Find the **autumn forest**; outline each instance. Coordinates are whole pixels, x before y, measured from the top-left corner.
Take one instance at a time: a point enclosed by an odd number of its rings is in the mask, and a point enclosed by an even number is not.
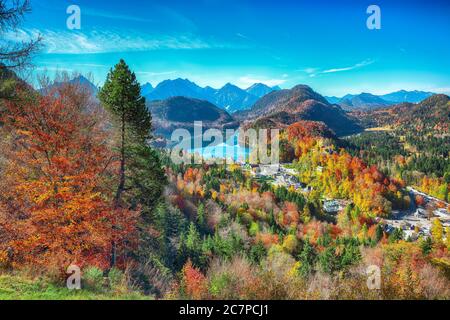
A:
[[[449,151],[450,98],[442,94],[433,95],[417,103],[404,103],[374,110],[347,111],[327,101],[307,85],[267,93],[251,109],[229,115],[219,110],[220,118],[246,128],[279,128],[280,161],[275,173],[265,173],[264,167],[249,163],[215,164],[206,161],[200,164],[177,164],[172,161],[167,137],[162,134],[161,124],[175,125],[162,110],[174,102],[169,100],[154,106],[145,96],[135,73],[123,58],[111,67],[100,88],[87,84],[80,76],[62,72],[51,77],[41,73],[37,85],[27,81],[22,72],[32,67],[28,59],[39,46],[39,39],[26,48],[11,51],[0,67],[0,299],[68,299],[265,300],[342,299],[361,300],[396,299],[450,299],[450,172]],[[73,267],[81,272],[81,290],[71,290],[70,284]],[[195,101],[200,114],[215,110],[208,103]],[[189,108],[187,99],[179,108]]]

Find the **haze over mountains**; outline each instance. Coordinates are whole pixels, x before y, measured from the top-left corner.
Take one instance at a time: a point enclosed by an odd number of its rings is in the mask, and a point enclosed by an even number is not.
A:
[[[236,111],[248,109],[262,96],[272,91],[281,89],[278,87],[270,87],[264,84],[260,83],[255,84],[245,90],[238,87],[232,84],[228,83],[219,89],[215,89],[209,86],[201,87],[187,79],[178,78],[174,80],[166,80],[161,82],[154,89],[150,83],[142,85],[142,95],[148,100],[161,100],[177,96],[181,96],[205,100],[210,102],[226,110],[231,113]]]
[[[400,90],[392,93],[381,95],[375,95],[368,93],[363,93],[355,95],[348,94],[340,98],[333,96],[326,96],[325,98],[331,103],[340,105],[344,110],[369,109],[375,109],[382,108],[399,103],[406,102],[413,103],[417,103],[435,94],[431,92],[419,91],[416,90],[412,91]]]

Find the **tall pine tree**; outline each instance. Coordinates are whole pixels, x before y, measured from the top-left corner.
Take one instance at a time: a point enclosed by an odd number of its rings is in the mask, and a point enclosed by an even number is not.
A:
[[[140,87],[135,75],[129,68],[123,59],[109,73],[105,83],[99,93],[99,98],[102,104],[111,114],[119,133],[119,141],[118,145],[120,158],[120,169],[118,175],[118,184],[115,197],[115,206],[133,209],[140,209],[143,226],[142,230],[146,230],[145,225],[152,223],[153,212],[161,197],[166,180],[158,154],[148,145],[152,136],[151,115],[145,104],[145,98],[141,96]],[[110,264],[115,265],[115,254],[113,251],[113,258]],[[146,234],[141,236],[146,239]]]

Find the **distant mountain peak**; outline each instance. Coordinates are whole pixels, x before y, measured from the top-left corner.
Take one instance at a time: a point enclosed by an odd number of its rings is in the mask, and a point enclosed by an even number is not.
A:
[[[209,86],[201,87],[188,79],[177,78],[172,80],[165,80],[161,82],[153,89],[142,87],[142,93],[148,101],[162,100],[177,96],[181,96],[209,101],[210,102],[230,112],[247,109],[251,107],[258,97],[246,91],[231,83],[226,83],[221,89],[215,89]]]
[[[77,81],[84,82],[90,82],[90,80],[88,80],[85,76],[81,75],[79,75],[75,77],[70,81],[79,82]]]
[[[77,83],[92,89],[98,90],[98,87],[89,80],[89,79],[82,75],[78,75],[69,81],[69,83]]]
[[[270,88],[270,87],[262,83],[254,83],[254,84],[247,88],[246,90],[250,90],[256,88]]]
[[[433,95],[434,93],[416,90],[408,91],[403,89],[394,92],[382,95],[376,95],[371,93],[365,92],[358,94],[347,94],[340,98],[332,96],[326,98],[330,103],[337,104],[344,108],[353,110],[358,109],[368,109],[381,108],[396,104],[405,102],[412,103],[417,103]]]
[[[413,103],[417,103],[433,95],[433,93],[431,92],[422,91],[416,90],[412,91],[400,90],[395,92],[394,92],[380,96],[382,98],[388,101],[396,103],[407,102]]]
[[[146,83],[145,84],[141,86],[141,95],[144,96],[148,95],[150,93],[154,90],[154,88],[151,83],[148,82]]]
[[[281,90],[278,86],[274,87],[269,87],[268,85],[261,83],[255,83],[246,89],[245,91],[251,94],[260,98],[261,97],[273,91]]]
[[[77,75],[77,76],[67,82],[74,84],[78,84],[91,90],[93,94],[97,94],[98,90],[98,87],[89,80],[89,79],[82,75]],[[54,84],[57,85],[59,84]]]
[[[229,82],[225,84],[221,89],[237,89],[235,88],[242,90],[242,89],[233,84]]]

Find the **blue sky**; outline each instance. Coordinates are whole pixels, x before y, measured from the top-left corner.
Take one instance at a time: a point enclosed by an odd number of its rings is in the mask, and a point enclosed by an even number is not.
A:
[[[297,84],[307,84],[324,95],[339,95],[364,92],[384,93],[400,89],[414,89],[450,93],[450,20],[448,16],[450,5],[448,1],[405,1],[383,0],[331,1],[318,0],[310,1],[190,0],[176,1],[32,0],[33,12],[28,15],[18,34],[8,36],[23,39],[38,33],[43,34],[45,47],[35,59],[36,71],[46,70],[50,74],[58,70],[78,71],[84,74],[91,73],[96,83],[101,84],[111,66],[123,57],[135,72],[141,83],[149,82],[154,85],[165,79],[188,78],[200,85],[218,87],[230,82],[244,88],[258,82],[289,88]],[[71,3],[81,7],[81,30],[69,30],[66,26],[66,9]],[[367,8],[371,4],[377,4],[381,9],[381,30],[370,30],[366,28]]]

